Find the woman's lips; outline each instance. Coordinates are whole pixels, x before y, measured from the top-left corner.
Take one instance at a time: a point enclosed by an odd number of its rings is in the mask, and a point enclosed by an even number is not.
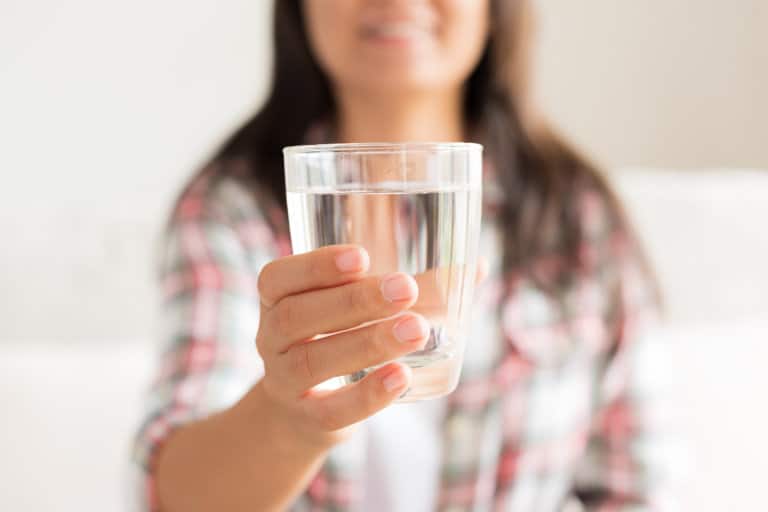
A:
[[[384,43],[399,44],[411,44],[429,41],[433,37],[434,33],[433,27],[422,23],[407,21],[398,21],[396,22],[386,22],[367,24],[362,27],[361,34],[365,39]]]

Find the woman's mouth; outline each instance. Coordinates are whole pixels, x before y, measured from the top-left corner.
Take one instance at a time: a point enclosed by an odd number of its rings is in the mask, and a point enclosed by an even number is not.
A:
[[[363,25],[361,35],[367,40],[384,43],[393,44],[415,44],[429,41],[434,36],[434,28],[430,25],[423,23],[412,21],[394,21],[390,22],[371,23]]]

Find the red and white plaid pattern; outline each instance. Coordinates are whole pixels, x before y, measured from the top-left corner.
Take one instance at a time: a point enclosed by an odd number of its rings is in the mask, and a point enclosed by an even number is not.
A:
[[[634,355],[645,339],[643,332],[653,312],[653,300],[631,242],[622,230],[608,222],[601,196],[586,194],[582,215],[588,239],[581,251],[583,269],[558,301],[545,294],[526,276],[500,274],[499,227],[493,222],[494,205],[488,205],[481,241],[483,254],[492,255],[490,278],[479,288],[467,358],[458,389],[448,399],[443,425],[441,486],[436,505],[439,511],[555,511],[576,498],[590,511],[662,510],[660,475],[647,455],[655,442],[645,418],[645,393],[632,370]],[[184,193],[167,234],[160,279],[164,290],[164,344],[157,378],[150,393],[147,416],[136,442],[136,458],[144,474],[145,508],[157,507],[152,481],[155,453],[174,427],[231,405],[261,376],[262,368],[253,343],[258,323],[257,274],[265,263],[290,252],[284,212],[257,203],[252,193],[231,178],[215,179],[204,173]],[[365,448],[347,447],[333,452],[293,509],[299,511],[355,511],[366,459]],[[543,272],[556,272],[562,261],[552,254],[537,267]]]

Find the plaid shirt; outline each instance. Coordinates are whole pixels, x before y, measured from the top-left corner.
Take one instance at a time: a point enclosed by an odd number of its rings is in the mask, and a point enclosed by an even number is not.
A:
[[[581,203],[586,241],[580,252],[581,269],[566,293],[556,299],[542,292],[526,275],[501,274],[499,228],[493,216],[500,190],[486,178],[481,252],[490,257],[490,276],[477,291],[470,339],[459,387],[447,399],[443,423],[441,474],[436,506],[440,511],[555,511],[576,499],[587,511],[667,510],[653,459],[655,439],[649,426],[643,376],[633,371],[635,355],[645,341],[646,324],[653,316],[653,297],[630,240],[608,220],[600,195],[587,193]],[[264,263],[291,253],[284,213],[233,178],[213,178],[211,172],[198,177],[183,194],[166,235],[161,274],[164,331],[161,364],[149,398],[147,416],[136,442],[136,458],[143,475],[144,508],[156,509],[153,473],[157,449],[174,427],[232,405],[264,371],[253,343],[258,324],[257,276]],[[355,511],[367,457],[365,445],[352,442],[334,450],[292,509],[298,511]],[[561,259],[556,254],[537,261],[537,273],[556,272]]]

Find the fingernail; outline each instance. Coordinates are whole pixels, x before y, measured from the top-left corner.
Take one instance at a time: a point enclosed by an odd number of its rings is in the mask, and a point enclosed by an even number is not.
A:
[[[426,337],[429,332],[429,327],[425,319],[420,316],[409,316],[394,325],[393,329],[395,337],[401,342],[411,342],[423,339]]]
[[[367,252],[363,250],[355,248],[343,252],[336,256],[335,261],[337,268],[342,272],[348,273],[349,272],[356,272],[364,270],[368,265],[369,260]]]
[[[401,371],[395,371],[385,377],[382,382],[384,387],[388,394],[396,390],[404,387],[407,383],[407,379],[405,374]]]
[[[385,299],[391,302],[396,302],[409,300],[417,296],[418,290],[415,281],[408,275],[399,273],[395,273],[388,276],[383,279],[381,285],[381,292]]]

